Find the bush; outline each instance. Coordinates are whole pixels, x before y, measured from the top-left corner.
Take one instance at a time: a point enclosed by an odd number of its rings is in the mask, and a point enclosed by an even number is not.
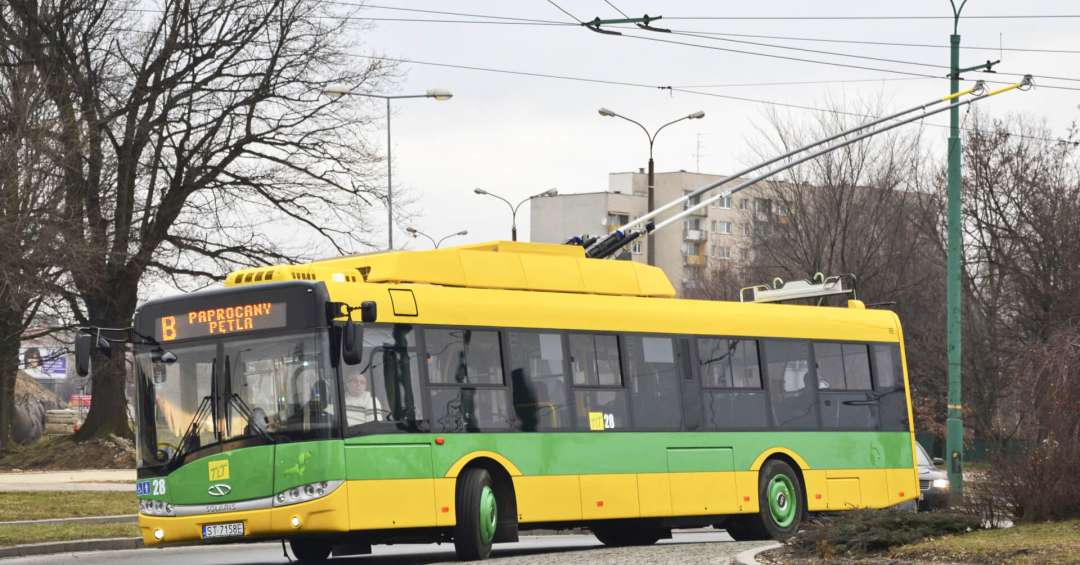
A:
[[[1076,478],[1076,469],[1080,469],[1080,350],[1080,328],[1070,326],[1053,334],[1047,342],[1031,349],[1017,374],[1020,393],[1010,406],[1013,418],[1005,421],[1009,434],[1002,434],[1002,445],[1012,442],[1018,446],[1011,449],[999,448],[992,453],[992,464],[985,478],[990,491],[998,494],[1001,503],[1018,523],[1080,518],[1080,482]]]
[[[797,556],[829,559],[840,556],[853,557],[884,553],[894,547],[920,541],[926,538],[975,530],[981,528],[981,519],[968,514],[945,512],[917,513],[892,510],[857,510],[819,517],[812,521],[788,543],[789,549]]]

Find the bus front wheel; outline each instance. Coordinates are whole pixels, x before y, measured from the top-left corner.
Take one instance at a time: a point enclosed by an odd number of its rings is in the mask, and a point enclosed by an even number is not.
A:
[[[456,498],[456,524],[454,530],[454,544],[458,558],[464,560],[476,560],[485,559],[490,556],[495,533],[498,522],[498,503],[491,477],[487,470],[480,468],[471,468],[464,471],[458,480]]]
[[[330,544],[320,540],[302,539],[294,539],[289,540],[290,546],[294,555],[301,564],[318,564],[325,563],[330,555],[331,549]]]
[[[766,462],[761,471],[759,483],[759,510],[760,522],[769,537],[778,540],[788,539],[798,531],[805,513],[805,492],[798,473],[785,461],[774,459]]]

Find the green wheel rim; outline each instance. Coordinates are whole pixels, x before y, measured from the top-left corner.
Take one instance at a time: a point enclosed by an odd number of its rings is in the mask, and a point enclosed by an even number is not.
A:
[[[495,533],[497,522],[497,503],[496,498],[492,490],[489,486],[484,486],[480,496],[479,512],[480,516],[480,532],[483,543],[487,544],[491,542]]]
[[[793,524],[798,513],[798,499],[793,482],[788,476],[781,474],[771,478],[767,488],[767,497],[770,514],[776,525],[782,528],[787,528]]]

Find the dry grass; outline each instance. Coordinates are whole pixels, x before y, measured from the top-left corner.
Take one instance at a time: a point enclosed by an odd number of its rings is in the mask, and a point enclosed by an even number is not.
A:
[[[890,553],[892,557],[922,561],[951,561],[996,564],[1060,565],[1080,563],[1080,519],[1061,522],[1018,525],[1008,529],[984,530],[961,535],[947,536],[897,548]]]
[[[139,528],[134,524],[82,524],[78,525],[46,525],[6,526],[0,529],[0,546],[6,546],[69,540],[111,538],[130,538],[139,536]]]
[[[138,505],[134,492],[50,492],[46,491],[36,492],[0,492],[0,521],[31,520],[40,519],[133,514],[137,512]]]

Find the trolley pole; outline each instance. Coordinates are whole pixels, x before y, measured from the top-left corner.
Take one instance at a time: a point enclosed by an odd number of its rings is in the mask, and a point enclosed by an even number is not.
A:
[[[961,140],[959,134],[959,109],[955,107],[950,110],[950,134],[948,142],[948,155],[947,212],[948,216],[947,283],[948,394],[947,411],[946,459],[951,501],[956,504],[962,500],[963,488],[962,468],[963,462],[963,426],[961,377],[962,359],[961,263],[962,251],[961,208]],[[958,32],[958,19],[966,0],[957,9],[954,1],[950,0],[954,13],[954,32],[950,37],[950,93],[955,94],[959,89],[959,50],[961,38]]]

